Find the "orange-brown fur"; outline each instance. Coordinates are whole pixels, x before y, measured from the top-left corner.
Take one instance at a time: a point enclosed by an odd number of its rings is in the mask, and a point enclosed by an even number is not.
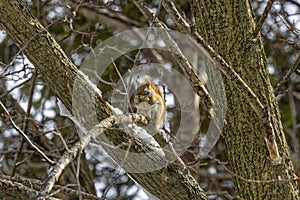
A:
[[[137,112],[143,114],[148,118],[150,119],[150,123],[154,123],[157,127],[161,127],[163,124],[165,119],[166,111],[166,107],[165,102],[160,91],[159,90],[155,85],[148,81],[144,83],[141,83],[136,92],[136,94],[134,98],[134,102],[137,108]]]

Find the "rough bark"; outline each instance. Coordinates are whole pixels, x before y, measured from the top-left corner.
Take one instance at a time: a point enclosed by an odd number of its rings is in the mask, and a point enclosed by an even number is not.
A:
[[[48,86],[52,89],[70,112],[72,109],[72,86],[77,75],[78,92],[89,93],[91,98],[95,99],[95,104],[97,119],[102,120],[106,118],[112,114],[112,110],[102,98],[100,93],[96,91],[94,87],[90,84],[83,75],[78,74],[78,70],[47,31],[30,13],[25,3],[21,0],[0,0],[0,23],[19,48],[24,52],[27,57],[43,77]],[[208,199],[203,191],[192,177],[181,159],[177,159],[175,162],[162,169],[153,172],[130,174],[131,177],[148,191],[161,199]],[[107,137],[116,144],[119,144],[128,137],[124,132],[117,131],[107,133]],[[144,146],[142,141],[135,140],[130,151],[141,153],[149,150]],[[90,112],[81,114],[86,127],[93,127],[97,122],[88,120],[91,118]],[[156,157],[152,155],[154,161],[159,162],[158,156]]]
[[[265,54],[260,37],[254,39],[253,33],[256,27],[256,23],[249,2],[245,0],[225,0],[205,1],[191,0],[192,8],[195,15],[197,30],[209,43],[239,74],[255,93],[263,104],[269,108],[271,113],[271,121],[275,131],[276,140],[279,149],[279,153],[283,159],[281,165],[272,165],[270,161],[267,147],[264,138],[264,132],[262,128],[261,120],[255,113],[247,101],[228,79],[224,78],[228,105],[226,124],[222,134],[226,145],[226,150],[230,166],[232,170],[236,175],[234,178],[238,195],[244,199],[299,199],[299,193],[291,160],[289,155],[289,151],[283,131],[278,107],[269,78]]]

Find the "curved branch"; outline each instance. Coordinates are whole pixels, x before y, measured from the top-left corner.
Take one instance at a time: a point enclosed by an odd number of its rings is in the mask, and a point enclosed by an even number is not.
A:
[[[102,121],[91,130],[76,143],[74,145],[70,150],[66,151],[63,155],[59,160],[54,168],[49,175],[44,185],[40,192],[40,198],[38,199],[43,199],[46,194],[50,193],[55,183],[56,182],[67,165],[75,159],[79,152],[81,152],[85,149],[92,139],[97,137],[101,134],[106,130],[107,130],[113,126],[122,123],[139,123],[148,124],[147,120],[144,116],[137,114],[131,114],[127,115],[114,115]]]

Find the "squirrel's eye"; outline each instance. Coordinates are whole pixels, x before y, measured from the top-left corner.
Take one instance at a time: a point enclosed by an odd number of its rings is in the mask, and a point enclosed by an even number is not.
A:
[[[146,89],[145,89],[142,94],[144,95],[148,94],[148,90]]]

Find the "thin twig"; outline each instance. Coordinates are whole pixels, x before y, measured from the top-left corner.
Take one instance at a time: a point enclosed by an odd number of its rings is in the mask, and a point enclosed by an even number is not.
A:
[[[4,97],[12,91],[19,87],[20,87],[31,80],[30,78],[28,79],[17,85],[16,85],[9,90],[4,93],[0,96],[0,99]]]
[[[275,95],[281,94],[285,92],[286,92],[287,88],[286,86],[285,86],[288,81],[290,77],[297,69],[300,63],[300,55],[299,53],[298,58],[294,64],[288,71],[284,77],[282,79],[277,85],[274,91],[275,93]]]
[[[288,96],[289,100],[291,117],[292,125],[292,130],[288,129],[286,129],[287,133],[289,133],[291,139],[291,143],[293,148],[293,151],[291,151],[291,157],[299,161],[300,160],[300,156],[299,152],[300,148],[299,138],[297,136],[298,129],[297,125],[297,121],[298,115],[297,108],[294,97],[293,92],[294,92],[291,88],[288,92]]]
[[[12,125],[18,133],[20,133],[31,146],[33,148],[48,162],[51,164],[55,164],[56,163],[49,158],[34,144],[27,136],[14,122],[8,111],[1,101],[0,102],[0,106],[1,106],[5,113]]]
[[[58,128],[55,126],[55,130],[52,131],[52,133],[58,136],[63,144],[66,150],[69,151],[69,149],[67,143],[61,134]]]
[[[38,194],[38,189],[42,186],[44,182],[39,180],[30,178],[26,178],[19,176],[10,177],[0,173],[0,177],[1,181],[10,185],[13,187],[17,187],[26,190],[28,195],[29,195],[30,199],[35,199]],[[63,196],[65,200],[66,199],[70,199],[70,198],[78,195],[78,190],[69,188],[70,186],[74,186],[74,184],[68,184],[64,186],[58,186],[58,185],[54,187],[55,191],[45,198],[48,200],[52,200],[56,199],[57,200],[61,200]],[[104,200],[104,199],[88,193],[86,192],[81,192],[84,199],[95,200]],[[54,195],[59,198],[53,198]]]
[[[281,20],[282,22],[286,27],[288,29],[294,34],[297,36],[300,36],[299,30],[296,29],[294,25],[290,25],[290,23],[286,21],[282,15],[276,10],[275,11],[276,13]]]
[[[124,103],[125,108],[125,110],[127,105],[129,106],[129,110],[132,111],[132,108],[130,102],[130,98],[129,94],[128,89],[122,76],[118,69],[118,68],[115,63],[113,59],[114,58],[111,58],[112,62],[113,65],[121,81],[125,91],[125,105]]]
[[[23,124],[22,131],[25,132],[27,128],[31,110],[32,106],[33,96],[35,84],[37,76],[37,72],[36,69],[33,73],[32,78],[32,84],[31,84],[29,93],[27,109],[25,114]],[[16,169],[17,165],[15,164],[17,163],[21,152],[23,147],[24,141],[24,137],[21,137],[16,155],[15,156],[13,165],[12,169],[11,176],[14,176]]]
[[[76,173],[76,178],[77,186],[79,194],[78,197],[79,195],[79,200],[82,200],[81,190],[80,177],[80,165],[81,161],[80,163],[81,158],[81,154],[79,154],[77,158],[77,162]]]
[[[258,36],[263,24],[265,21],[268,15],[270,10],[271,10],[274,0],[270,0],[268,1],[263,13],[259,19],[256,25],[256,27],[253,33],[253,37],[256,38],[258,37],[256,36]]]
[[[233,176],[243,181],[250,183],[266,183],[283,182],[289,182],[297,180],[299,180],[299,177],[297,177],[296,174],[294,178],[281,178],[275,179],[263,180],[259,180],[249,179],[244,177],[237,174],[236,174],[224,165],[223,166],[225,170],[226,171]]]
[[[173,19],[174,19],[177,26],[180,31],[187,34],[191,33],[191,28],[190,26],[177,9],[174,3],[170,0],[162,0],[162,4],[164,8],[171,17]]]
[[[67,189],[69,188],[67,187],[73,187],[77,185],[74,184],[68,184],[56,190],[49,194],[50,195],[45,196],[45,200],[47,199],[48,200],[49,198],[53,198],[53,196],[57,195],[63,191]],[[78,193],[78,190],[76,190],[76,194],[77,192],[76,197]]]
[[[231,175],[243,181],[251,183],[266,183],[283,182],[288,182],[292,181],[299,180],[299,176],[298,178],[295,174],[294,177],[295,178],[282,178],[278,177],[278,179],[259,180],[249,179],[244,177],[237,174],[232,171],[227,167],[225,166],[229,164],[229,162],[225,162],[221,161],[215,157],[209,156],[209,158],[215,161],[219,164],[222,165],[225,170],[226,171]]]

